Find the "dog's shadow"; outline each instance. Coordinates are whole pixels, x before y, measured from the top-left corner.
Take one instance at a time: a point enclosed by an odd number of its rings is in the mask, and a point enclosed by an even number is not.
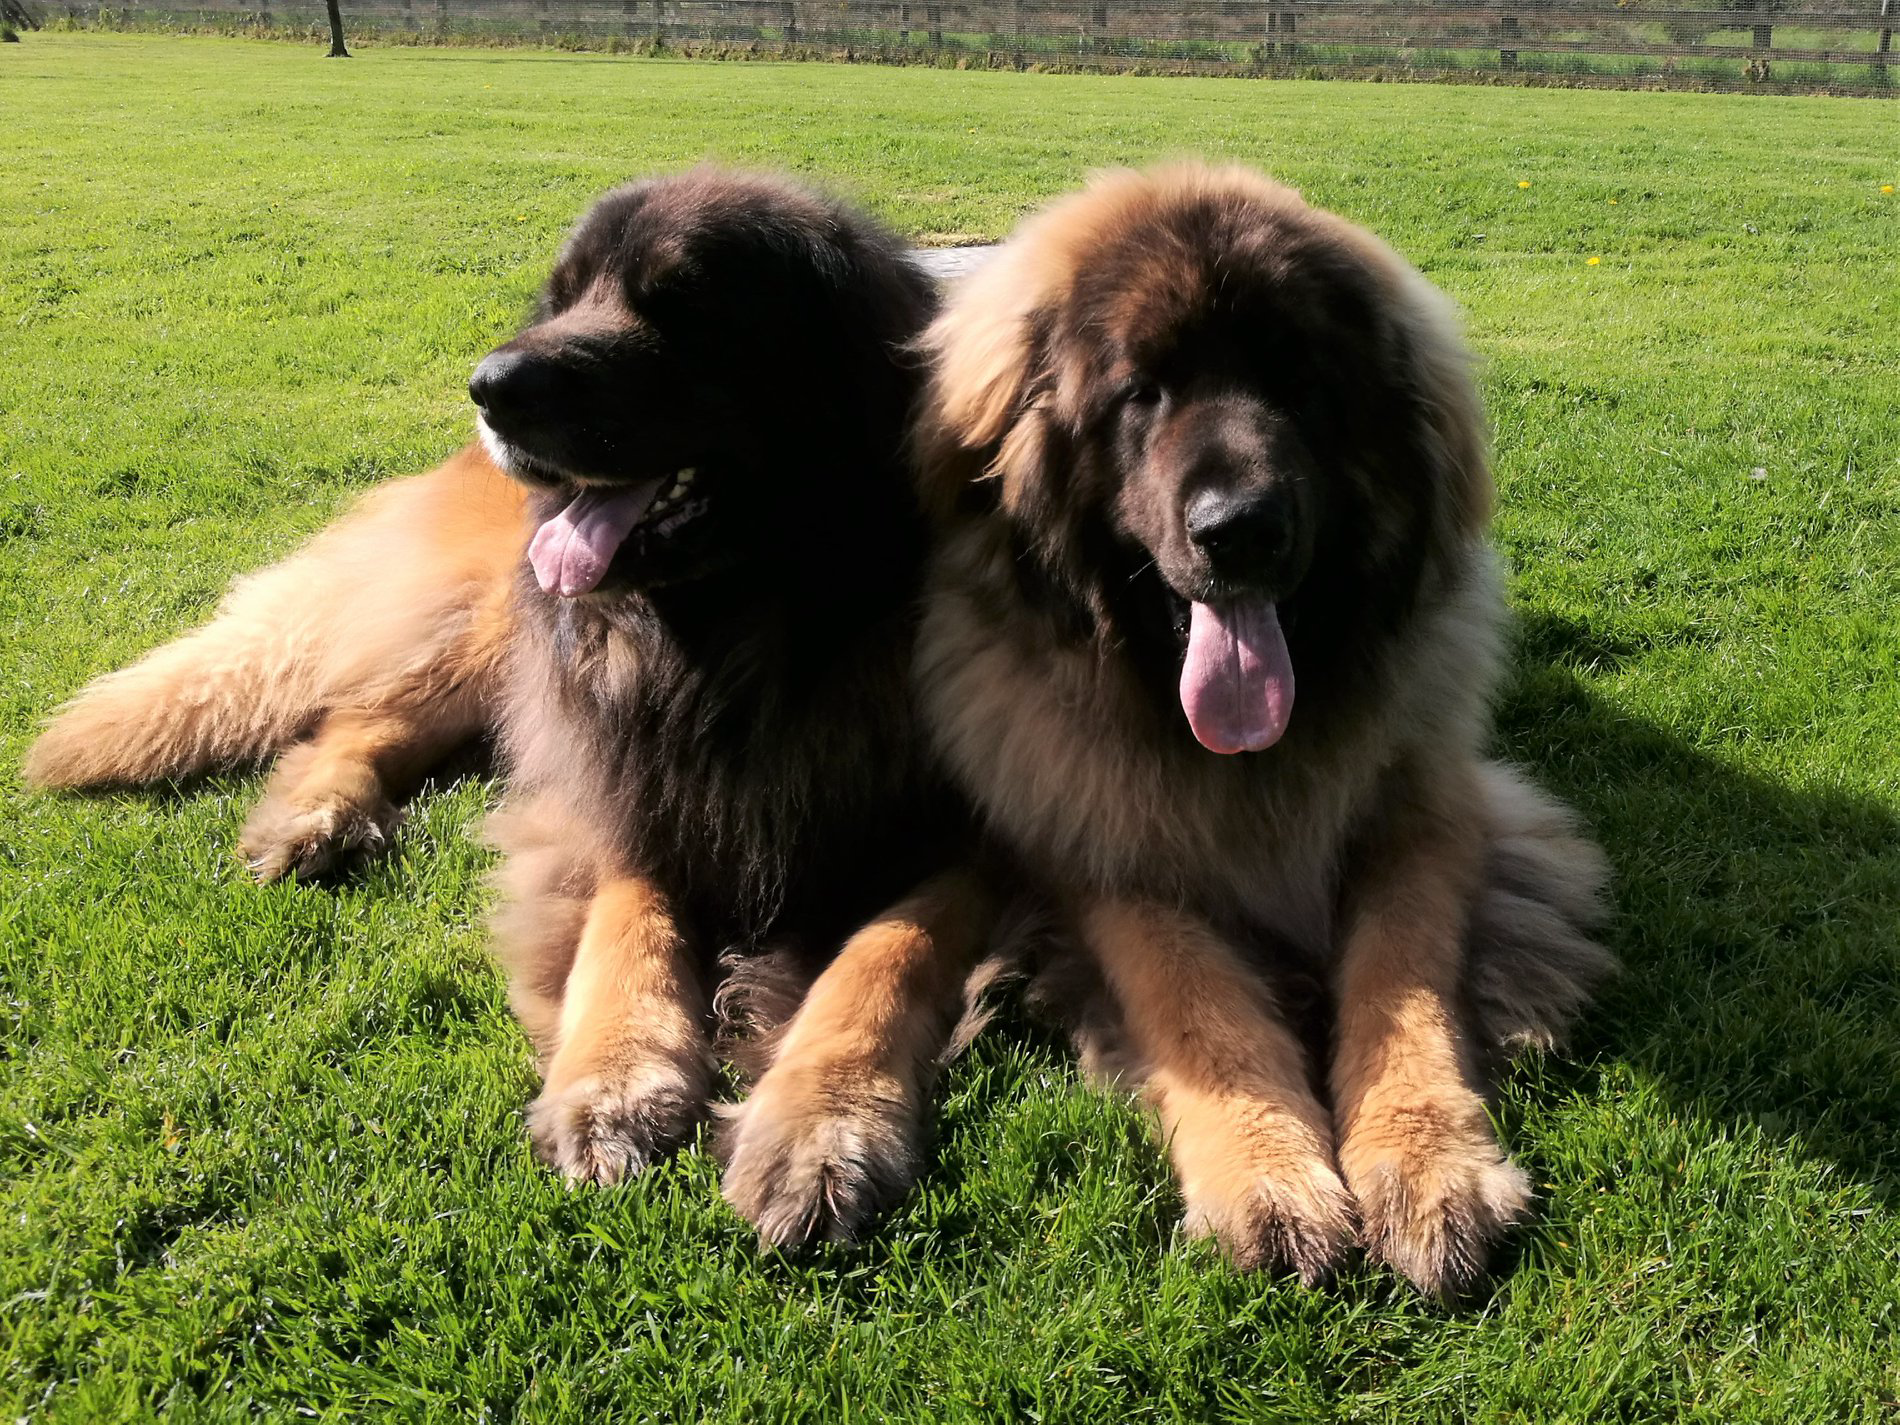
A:
[[[1645,650],[1559,618],[1534,617],[1520,626],[1516,677],[1499,707],[1499,751],[1579,810],[1613,862],[1612,917],[1604,935],[1623,966],[1561,1051],[1502,1071],[1515,1084],[1502,1107],[1509,1146],[1534,1166],[1546,1148],[1517,1119],[1526,1111],[1652,1087],[1689,1133],[1729,1139],[1753,1132],[1799,1155],[1830,1163],[1880,1201],[1900,1201],[1900,971],[1894,946],[1900,922],[1900,816],[1870,797],[1790,787],[1738,768],[1591,692],[1583,673],[1616,668]],[[1124,1151],[1121,1171],[1150,1179],[1157,1193],[1130,1221],[1132,1248],[1154,1259],[1167,1250],[1179,1207],[1160,1146]],[[991,1029],[1046,1072],[1068,1059],[1065,1036],[1011,1004]],[[991,1065],[980,1075],[995,1102],[963,1104],[963,1117],[1022,1112],[1021,1091]],[[1491,1282],[1508,1281],[1530,1243],[1521,1233],[1500,1253]],[[1081,1172],[1075,1163],[1049,1162],[1034,1177],[1044,1190]],[[1335,1289],[1376,1294],[1390,1285],[1350,1273]],[[925,1184],[949,1189],[956,1169],[932,1157]],[[1608,1160],[1598,1170],[1607,1184],[1628,1168]]]
[[[1576,1087],[1617,1065],[1654,1084],[1686,1121],[1750,1128],[1835,1163],[1885,1200],[1894,1197],[1900,1074],[1900,974],[1896,974],[1895,932],[1900,923],[1900,818],[1880,802],[1846,793],[1796,789],[1739,769],[1592,694],[1578,671],[1614,668],[1643,651],[1564,619],[1537,616],[1520,628],[1519,675],[1499,711],[1501,749],[1582,812],[1614,864],[1614,918],[1607,937],[1624,965],[1562,1060],[1545,1068]]]

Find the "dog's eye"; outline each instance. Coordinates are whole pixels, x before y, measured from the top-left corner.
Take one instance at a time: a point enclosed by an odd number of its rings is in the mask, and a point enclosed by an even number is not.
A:
[[[1163,393],[1159,384],[1151,380],[1138,380],[1131,383],[1124,392],[1123,399],[1125,404],[1132,407],[1145,408],[1156,406],[1161,402]]]

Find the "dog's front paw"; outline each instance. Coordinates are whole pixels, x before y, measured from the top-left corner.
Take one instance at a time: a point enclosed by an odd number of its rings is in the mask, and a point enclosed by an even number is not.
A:
[[[1428,1296],[1455,1297],[1481,1281],[1493,1246],[1527,1214],[1533,1196],[1527,1176],[1501,1149],[1476,1094],[1458,1100],[1364,1107],[1342,1142],[1341,1164],[1356,1201],[1367,1252],[1397,1270]]]
[[[1224,1153],[1217,1142],[1198,1143],[1184,1156],[1178,1129],[1175,1144],[1186,1208],[1183,1227],[1189,1236],[1212,1238],[1235,1266],[1246,1271],[1291,1272],[1310,1287],[1329,1279],[1353,1246],[1356,1234],[1351,1196],[1325,1154],[1298,1135],[1264,1135],[1252,1123],[1228,1139]]]
[[[545,1090],[526,1111],[530,1138],[540,1159],[562,1172],[571,1182],[609,1185],[635,1175],[685,1141],[706,1109],[706,1090],[690,1076],[665,1067],[638,1072],[592,1074]]]
[[[756,1228],[763,1243],[780,1248],[850,1240],[879,1213],[901,1197],[914,1179],[918,1113],[898,1084],[879,1078],[831,1078],[817,1070],[784,1075],[768,1071],[747,1101],[729,1108],[721,1145],[727,1160],[722,1186],[725,1199]]]
[[[358,856],[378,854],[386,848],[402,817],[398,808],[379,796],[359,800],[336,792],[313,797],[269,798],[253,812],[240,836],[240,852],[256,880],[269,883],[288,875],[305,880],[329,874]]]

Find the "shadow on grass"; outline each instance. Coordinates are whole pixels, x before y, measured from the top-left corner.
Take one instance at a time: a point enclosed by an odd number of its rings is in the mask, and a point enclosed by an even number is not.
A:
[[[1900,908],[1900,820],[1888,806],[1863,797],[1790,788],[1723,763],[1654,724],[1630,717],[1591,695],[1577,670],[1615,665],[1644,651],[1565,619],[1539,618],[1522,628],[1520,674],[1501,710],[1500,731],[1506,751],[1582,812],[1613,860],[1615,917],[1608,936],[1625,967],[1562,1060],[1542,1072],[1555,1089],[1568,1074],[1576,1087],[1613,1062],[1648,1075],[1685,1113],[1706,1122],[1751,1125],[1832,1161],[1891,1201],[1900,1146],[1891,1129],[1900,1110],[1900,990],[1892,951]]]
[[[1654,1084],[1683,1122],[1705,1133],[1760,1132],[1797,1153],[1833,1164],[1887,1203],[1900,1198],[1900,994],[1893,947],[1900,916],[1900,816],[1874,798],[1791,787],[1728,764],[1657,724],[1631,716],[1591,693],[1582,672],[1613,668],[1653,651],[1650,645],[1547,616],[1521,628],[1517,678],[1500,707],[1500,744],[1543,785],[1576,806],[1613,859],[1615,913],[1606,935],[1623,965],[1566,1050],[1514,1071],[1532,1099],[1594,1098],[1605,1075],[1627,1070]],[[1130,1228],[1128,1251],[1152,1258],[1170,1249],[1177,1204],[1162,1148],[1154,1143],[1127,1155],[1131,1170],[1153,1178],[1160,1193]],[[1029,1016],[1011,999],[990,1031],[1052,1070],[1069,1061],[1066,1039]],[[1076,1188],[1083,1159],[1057,1142],[1029,1178],[1039,1195]],[[1516,1233],[1499,1252],[1488,1286],[1462,1304],[1474,1309],[1536,1255],[1531,1234]],[[1362,1303],[1404,1294],[1387,1274],[1355,1267],[1333,1284],[1332,1294]],[[964,1109],[999,1120],[1012,1112],[1018,1086],[990,1079]],[[1505,1138],[1522,1158],[1536,1160],[1540,1145],[1519,1123],[1505,1123]],[[924,1188],[954,1191],[949,1169],[934,1153],[926,1161]],[[967,1215],[937,1224],[981,1233],[996,1225]],[[1306,1002],[1321,1023],[1325,1018],[1317,995]]]

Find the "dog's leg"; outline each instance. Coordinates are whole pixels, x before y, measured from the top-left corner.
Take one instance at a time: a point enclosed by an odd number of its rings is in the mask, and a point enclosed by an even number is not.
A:
[[[1358,848],[1346,893],[1343,950],[1339,969],[1337,1038],[1332,1073],[1342,1169],[1356,1199],[1368,1249],[1428,1293],[1448,1294],[1470,1286],[1482,1272],[1489,1247],[1530,1204],[1529,1181],[1502,1151],[1489,1121],[1459,1003],[1466,925],[1482,867],[1484,830],[1479,792],[1467,769],[1466,775],[1396,772],[1375,828]]]
[[[1354,1239],[1350,1199],[1334,1167],[1331,1117],[1311,1086],[1307,1055],[1278,1012],[1262,979],[1211,928],[1172,909],[1146,903],[1101,902],[1086,909],[1082,936],[1105,972],[1135,1051],[1146,1067],[1145,1090],[1160,1114],[1184,1195],[1190,1232],[1212,1236],[1242,1268],[1291,1269],[1310,1284],[1328,1276]]]
[[[480,735],[488,723],[487,702],[476,690],[466,687],[412,701],[396,698],[368,708],[342,708],[328,714],[312,739],[290,750],[277,763],[264,797],[248,820],[240,838],[240,851],[257,880],[270,882],[286,875],[308,878],[329,873],[355,855],[383,851],[401,817],[397,803],[412,793],[433,766]]]
[[[774,1246],[849,1239],[872,1216],[904,1193],[914,1176],[929,1086],[960,1007],[962,983],[987,941],[995,915],[990,895],[972,874],[944,873],[856,934],[814,984],[788,1027],[773,1063],[745,1102],[732,1109],[726,1137],[725,1197]]]
[[[396,805],[414,792],[431,769],[491,727],[511,622],[506,581],[490,569],[475,587],[432,616],[412,614],[413,626],[394,625],[397,656],[410,664],[401,674],[385,677],[328,708],[311,739],[286,751],[240,836],[240,851],[257,879],[268,882],[289,874],[305,878],[329,873],[353,855],[383,850],[401,817]]]
[[[465,678],[445,673],[493,651],[489,639],[526,539],[522,488],[502,475],[476,446],[427,474],[378,487],[298,553],[236,584],[211,623],[94,682],[59,711],[29,751],[21,770],[29,783],[54,789],[146,784],[264,758],[293,746],[335,709],[378,707],[419,675],[441,684]]]
[[[706,1025],[707,1007],[698,969],[664,896],[643,877],[624,876],[602,880],[591,897],[568,973],[543,1091],[528,1112],[531,1136],[541,1156],[573,1180],[609,1184],[636,1173],[681,1142],[703,1114],[709,1098],[713,1067]]]

